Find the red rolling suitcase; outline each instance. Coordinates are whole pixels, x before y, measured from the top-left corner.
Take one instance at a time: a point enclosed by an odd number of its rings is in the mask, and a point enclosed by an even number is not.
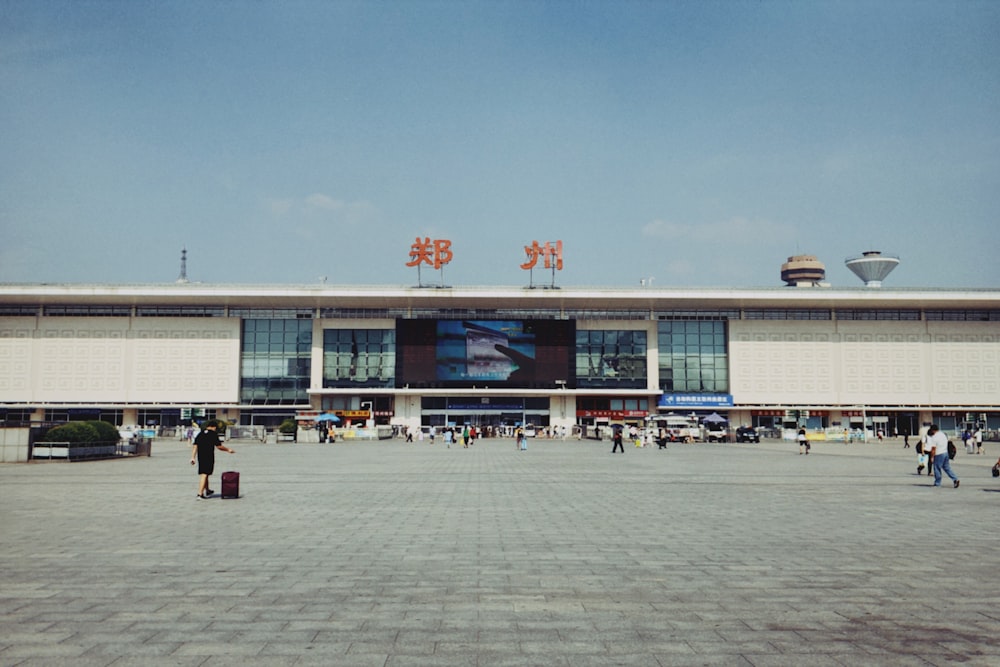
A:
[[[221,479],[221,498],[239,498],[239,472],[232,471],[222,472]]]

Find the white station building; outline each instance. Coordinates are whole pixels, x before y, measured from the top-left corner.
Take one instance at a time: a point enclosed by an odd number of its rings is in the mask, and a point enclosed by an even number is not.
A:
[[[412,287],[296,285],[216,285],[182,282],[150,285],[0,284],[0,422],[12,426],[99,418],[119,425],[178,426],[203,417],[272,428],[288,418],[309,419],[321,411],[337,414],[346,424],[357,419],[408,428],[470,423],[483,427],[524,424],[554,428],[636,422],[659,413],[719,413],[735,426],[790,427],[801,425],[826,433],[865,427],[872,432],[913,433],[931,421],[950,431],[974,425],[1000,429],[1000,290],[832,288],[821,284],[750,289],[463,287]],[[865,280],[882,283],[876,271]]]

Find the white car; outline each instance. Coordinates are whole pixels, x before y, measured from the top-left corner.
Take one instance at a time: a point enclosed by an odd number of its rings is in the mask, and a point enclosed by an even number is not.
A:
[[[728,438],[728,430],[724,425],[718,424],[710,424],[706,426],[705,435],[705,439],[709,442],[725,442]]]

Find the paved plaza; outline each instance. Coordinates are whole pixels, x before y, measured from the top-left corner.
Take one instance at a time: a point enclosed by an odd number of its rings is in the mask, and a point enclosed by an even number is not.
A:
[[[158,439],[149,458],[79,463],[0,464],[0,665],[253,667],[261,665],[386,666],[827,665],[1000,665],[1000,482],[989,474],[1000,447],[989,442],[986,456],[959,455],[954,466],[962,486],[936,489],[916,473],[916,455],[898,442],[876,445],[815,444],[810,456],[799,455],[793,443],[672,445],[668,450],[630,448],[612,456],[608,443],[532,440],[528,452],[517,452],[512,440],[485,440],[471,448],[390,441],[324,445],[233,442],[237,455],[220,454],[216,469],[242,472],[240,500],[198,500],[189,446]]]

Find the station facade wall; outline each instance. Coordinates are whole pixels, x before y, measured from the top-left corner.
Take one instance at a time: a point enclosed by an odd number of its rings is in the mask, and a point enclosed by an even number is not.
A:
[[[0,318],[0,401],[39,403],[236,403],[239,396],[240,318],[76,317]]]
[[[995,322],[910,321],[874,321],[728,320],[729,389],[737,405],[855,405],[916,406],[926,405],[993,406],[1000,395],[1000,329]],[[241,319],[237,317],[45,317],[0,317],[0,402],[21,403],[191,404],[206,403],[235,406],[241,403]],[[648,341],[646,390],[653,396],[659,391],[656,321],[578,320],[577,331],[612,329],[644,331]],[[392,328],[394,320],[318,320],[313,320],[310,385],[314,390],[323,388],[323,332],[328,329],[355,327]],[[382,393],[393,394],[389,386]]]
[[[891,321],[760,321],[734,320],[729,323],[729,350],[731,374],[731,391],[737,404],[815,405],[993,405],[1000,394],[1000,331],[994,322]]]

